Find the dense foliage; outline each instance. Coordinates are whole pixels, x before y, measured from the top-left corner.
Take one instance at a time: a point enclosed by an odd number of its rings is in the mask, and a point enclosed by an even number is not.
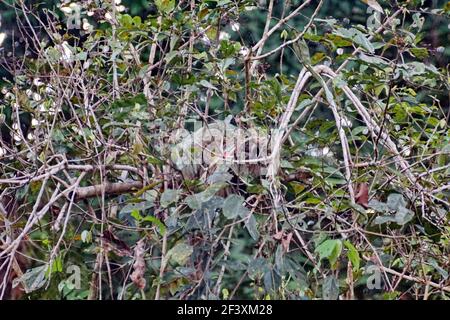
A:
[[[0,298],[34,299],[450,299],[450,166],[448,49],[446,45],[450,3],[431,1],[363,1],[357,5],[360,21],[333,14],[331,1],[165,0],[124,2],[92,0],[39,3],[15,0],[2,3],[16,14],[17,31],[4,38],[1,65],[6,71],[0,95]],[[431,35],[427,32],[437,19],[447,28]],[[138,11],[137,3],[146,8],[145,15]]]

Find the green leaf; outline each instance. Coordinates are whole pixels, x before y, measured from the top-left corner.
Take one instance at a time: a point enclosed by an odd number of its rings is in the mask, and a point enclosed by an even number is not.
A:
[[[324,259],[328,259],[331,265],[334,266],[341,253],[342,249],[342,244],[341,240],[327,240],[323,242],[317,247],[316,246],[315,253],[319,253],[319,259],[322,260]]]
[[[180,191],[178,190],[166,189],[162,194],[160,199],[160,203],[163,208],[166,208],[171,204],[177,201],[178,200]]]
[[[48,265],[43,265],[27,270],[21,277],[13,279],[13,287],[16,287],[20,283],[23,287],[26,293],[29,293],[38,289],[44,286],[47,281],[46,276],[48,269]]]
[[[51,268],[48,269],[46,275],[47,276],[49,276],[50,271],[51,273],[62,272],[63,270],[63,263],[62,258],[60,255],[56,257],[52,264]]]
[[[216,87],[206,80],[202,80],[201,79],[200,84],[203,86],[210,89],[215,90],[219,90]]]
[[[142,18],[140,16],[137,16],[133,17],[133,24],[137,27],[139,27],[142,23]]]
[[[259,239],[260,235],[257,229],[257,223],[255,217],[252,215],[251,215],[245,225],[246,228],[250,235],[255,241]]]
[[[362,53],[359,56],[361,60],[369,64],[373,64],[380,67],[385,67],[389,65],[385,60],[376,56],[369,56]]]
[[[186,202],[191,209],[200,209],[201,205],[211,199],[219,190],[223,188],[226,184],[222,183],[217,183],[210,186],[204,191],[197,194],[186,197]]]
[[[139,210],[135,209],[131,211],[130,216],[134,218],[136,221],[137,222],[143,221],[142,220],[142,216],[140,214]]]
[[[229,291],[225,288],[223,288],[222,291],[222,298],[223,300],[227,300],[229,296]]]
[[[327,34],[326,37],[326,39],[330,41],[337,47],[348,47],[352,46],[352,42],[348,40],[343,37],[339,36],[335,34]]]
[[[174,247],[170,249],[167,255],[169,257],[175,262],[180,265],[185,265],[188,259],[191,255],[193,252],[193,247],[185,243],[179,243],[174,246]]]
[[[414,213],[410,210],[406,208],[403,207],[398,209],[395,215],[395,219],[396,223],[400,225],[404,225],[411,221],[414,217]]]
[[[429,56],[428,51],[426,48],[412,48],[408,51],[410,51],[412,55],[419,59],[424,59],[428,57]]]
[[[228,196],[223,205],[223,213],[225,217],[229,219],[233,219],[238,216],[243,217],[241,218],[245,217],[248,213],[248,209],[243,206],[245,199],[241,196],[233,194],[233,195]]]
[[[166,14],[172,12],[175,7],[175,0],[155,0],[155,4],[157,7],[159,11],[161,11]]]
[[[378,216],[374,219],[373,224],[377,225],[379,224],[383,224],[389,222],[394,222],[396,221],[395,217],[386,215],[382,215],[384,216]]]
[[[174,50],[169,52],[165,55],[164,60],[167,62],[165,63],[170,63],[170,61],[172,61],[175,57],[179,55],[179,52],[176,50]]]
[[[375,217],[373,224],[382,224],[388,222],[395,222],[399,225],[404,225],[409,222],[414,218],[414,212],[407,208],[406,207],[407,203],[402,194],[393,193],[389,195],[386,203],[375,200],[372,200],[369,204],[369,206],[379,212],[391,213],[391,215],[386,215]],[[395,215],[392,215],[392,211],[395,211]]]
[[[316,52],[311,59],[312,64],[314,65],[320,62],[326,57],[325,53],[321,52]]]
[[[366,36],[360,31],[354,28],[347,29],[343,28],[339,28],[336,30],[336,34],[344,38],[351,39],[355,44],[359,45],[371,53],[374,53],[375,50],[373,46]]]
[[[86,61],[88,58],[88,53],[86,52],[80,52],[75,55],[75,60],[80,61]]]
[[[92,241],[92,235],[91,231],[87,230],[83,230],[81,234],[81,238],[82,242],[87,243],[91,243]]]
[[[146,201],[142,199],[138,199],[141,200],[137,203],[130,203],[126,205],[121,209],[120,214],[121,215],[129,213],[131,213],[136,210],[139,211],[143,211],[150,208],[154,207],[154,203],[151,201]]]
[[[304,62],[308,64],[311,64],[311,60],[310,55],[309,48],[305,40],[303,38],[296,43],[294,45],[294,49]]]
[[[127,14],[124,14],[120,16],[120,23],[126,28],[131,28],[133,23],[133,18],[131,16]]]
[[[148,221],[146,222],[150,222],[153,224],[158,228],[161,235],[164,235],[166,231],[166,227],[159,219],[154,216],[151,216],[149,215],[142,218],[142,220],[143,222]]]
[[[217,6],[220,7],[221,7],[227,4],[231,3],[231,0],[218,0],[217,2]]]
[[[440,267],[436,260],[435,260],[431,258],[428,261],[431,266],[446,280],[449,278],[449,272]]]
[[[159,219],[154,216],[148,215],[143,217],[140,213],[139,210],[133,210],[130,215],[135,219],[138,224],[140,224],[144,222],[149,222],[155,225],[159,230],[160,234],[164,235],[166,231],[166,227]]]
[[[389,209],[388,205],[384,202],[379,201],[375,199],[374,199],[369,202],[369,207],[375,210],[375,211],[382,212],[388,212],[389,210]]]
[[[352,263],[352,267],[353,271],[358,271],[360,267],[360,258],[358,250],[354,247],[352,243],[347,240],[344,242],[345,247],[348,249],[347,256],[351,263]]]
[[[390,210],[398,210],[401,208],[402,208],[406,207],[406,203],[407,204],[403,196],[404,195],[393,193],[388,196],[387,202],[387,206],[388,206]]]

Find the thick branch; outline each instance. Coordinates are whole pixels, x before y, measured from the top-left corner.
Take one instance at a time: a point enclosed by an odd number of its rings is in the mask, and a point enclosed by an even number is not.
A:
[[[104,189],[105,194],[109,195],[118,194],[122,194],[127,193],[141,189],[142,189],[144,183],[139,182],[115,183],[106,182],[105,184],[101,184],[92,186],[78,188],[76,192],[76,199],[79,200],[102,195],[102,189]]]

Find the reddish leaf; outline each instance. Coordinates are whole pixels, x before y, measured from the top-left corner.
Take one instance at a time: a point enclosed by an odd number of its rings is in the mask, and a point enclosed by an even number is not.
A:
[[[273,238],[277,240],[281,240],[283,236],[283,231],[281,231],[277,232],[274,236],[273,234]]]
[[[282,245],[282,246],[285,252],[287,252],[289,249],[289,245],[292,239],[293,233],[288,233],[286,237],[283,237],[282,241],[281,239]]]
[[[360,183],[358,187],[358,191],[355,197],[356,203],[359,204],[365,208],[369,207],[368,206],[368,201],[369,197],[368,192],[368,184],[366,183]]]

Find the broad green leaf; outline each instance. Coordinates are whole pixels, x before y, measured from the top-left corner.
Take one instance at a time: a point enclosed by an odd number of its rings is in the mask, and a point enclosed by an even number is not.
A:
[[[404,225],[409,222],[414,218],[414,213],[410,210],[406,208],[403,207],[398,209],[395,215],[395,219],[396,223],[400,225]]]
[[[373,224],[383,224],[389,222],[394,222],[396,221],[395,217],[391,216],[384,215],[382,216],[378,216],[374,219]]]
[[[223,213],[225,217],[229,219],[233,219],[238,216],[243,217],[244,217],[248,214],[248,210],[244,207],[244,203],[245,199],[241,196],[233,194],[233,195],[228,196],[223,205]]]
[[[361,60],[367,63],[376,65],[377,66],[384,68],[389,65],[385,60],[376,56],[369,56],[363,53],[362,52],[359,56]]]
[[[157,6],[158,10],[162,11],[164,13],[170,13],[175,8],[175,4],[176,4],[175,0],[155,0],[155,5]]]
[[[387,201],[387,206],[388,206],[390,210],[399,210],[400,208],[404,208],[406,205],[407,204],[403,196],[404,195],[393,193],[389,195]]]
[[[404,225],[410,221],[414,218],[414,213],[410,209],[406,208],[407,203],[402,194],[393,193],[388,196],[387,203],[382,202],[375,200],[369,201],[369,206],[379,212],[389,213],[386,215],[375,217],[374,224],[382,224],[388,222],[395,222],[400,225]],[[395,215],[391,214],[395,211]]]
[[[119,20],[122,25],[126,28],[131,28],[133,23],[133,19],[130,15],[126,14],[122,14],[124,15],[121,15]]]
[[[439,265],[435,259],[431,258],[428,261],[431,266],[446,280],[449,278],[449,272],[441,267]]]
[[[218,90],[217,87],[216,87],[209,82],[210,81],[205,80],[201,80],[200,83],[203,86],[210,89],[214,90]]]
[[[167,63],[168,63],[174,59],[172,58],[174,58],[179,55],[179,52],[176,50],[174,50],[169,52],[165,55],[164,59],[166,62]]]
[[[352,46],[352,42],[348,40],[343,37],[339,36],[335,34],[327,34],[326,37],[326,39],[332,42],[334,46],[338,47],[348,47]]]
[[[58,255],[54,260],[52,264],[51,268],[48,269],[46,275],[48,278],[50,271],[51,273],[62,272],[63,270],[63,263],[61,255]]]
[[[178,190],[177,190],[168,189],[164,191],[161,196],[160,203],[162,207],[166,208],[171,204],[177,201],[178,200],[180,191]]]
[[[322,61],[326,56],[326,54],[322,52],[317,52],[312,56],[311,61],[313,65],[314,65]]]
[[[222,291],[222,298],[223,300],[227,300],[229,296],[229,291],[225,288],[223,288]]]
[[[259,239],[260,235],[257,228],[257,223],[255,218],[252,213],[245,225],[250,235],[255,241]]]
[[[130,215],[135,219],[138,224],[140,224],[144,222],[149,222],[155,225],[159,230],[159,231],[162,235],[164,234],[166,230],[166,226],[157,218],[154,216],[149,215],[145,216],[142,216],[138,210],[133,210]]]
[[[319,254],[319,260],[328,259],[331,265],[334,266],[341,253],[342,249],[342,244],[341,240],[327,240],[322,243],[317,247],[316,246],[315,252]]]
[[[161,235],[164,235],[166,231],[166,227],[163,222],[154,216],[151,216],[150,215],[143,217],[142,220],[143,221],[151,222],[153,224],[158,228]]]
[[[364,34],[360,31],[354,28],[347,29],[343,28],[339,28],[336,30],[336,34],[344,38],[350,39],[355,43],[359,45],[371,53],[374,53],[375,50],[373,46],[366,36],[365,34]]]
[[[185,265],[188,259],[191,255],[193,252],[193,247],[185,243],[178,243],[172,248],[168,251],[167,256],[175,262],[180,265]]]
[[[150,208],[154,207],[154,205],[153,201],[144,201],[146,200],[135,203],[130,203],[124,206],[120,211],[119,215],[123,215],[129,213],[131,213],[136,210],[139,211],[144,211]],[[143,199],[138,199],[141,200]]]
[[[223,188],[226,184],[221,183],[217,183],[210,186],[204,191],[197,194],[186,197],[186,202],[191,209],[199,209],[204,202],[206,202],[212,198],[219,190]]]
[[[301,39],[294,44],[294,48],[297,52],[297,53],[304,62],[308,64],[311,64],[311,60],[310,55],[309,48],[305,40],[303,39]]]
[[[23,284],[22,285],[26,293],[30,293],[44,286],[47,281],[46,274],[48,270],[48,265],[43,265],[27,270],[21,277],[13,279],[13,287],[15,287],[19,284]]]
[[[354,247],[352,243],[347,240],[344,242],[345,247],[348,249],[347,256],[350,261],[351,261],[353,270],[356,271],[358,271],[360,267],[360,258],[358,250]]]
[[[142,220],[142,216],[140,214],[139,210],[134,209],[134,210],[131,211],[130,216],[134,218],[136,221],[137,222],[143,221]]]
[[[388,212],[389,210],[389,209],[388,205],[384,202],[379,201],[375,199],[374,199],[370,201],[369,202],[368,206],[378,212]]]
[[[424,59],[428,57],[429,55],[428,50],[425,48],[412,48],[408,50],[417,58],[420,59]]]

